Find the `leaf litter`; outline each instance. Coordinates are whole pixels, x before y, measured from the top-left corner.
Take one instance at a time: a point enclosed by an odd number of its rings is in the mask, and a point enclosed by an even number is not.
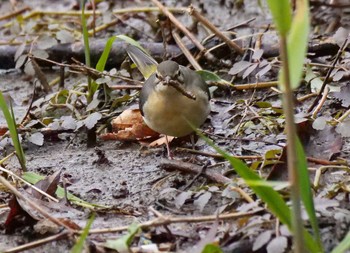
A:
[[[228,192],[227,187],[200,176],[189,190],[181,190],[193,176],[185,174],[172,175],[159,169],[160,158],[163,152],[160,148],[140,148],[139,143],[130,141],[158,138],[143,128],[142,117],[129,107],[136,96],[124,90],[100,89],[89,103],[86,98],[86,79],[75,73],[70,73],[63,89],[56,89],[52,94],[45,94],[41,87],[37,87],[34,102],[30,111],[30,120],[19,126],[28,158],[28,169],[47,176],[61,170],[61,175],[51,182],[54,186],[58,184],[89,204],[93,203],[111,208],[100,212],[91,229],[115,226],[130,225],[135,218],[124,215],[142,215],[142,220],[149,219],[148,206],[156,206],[163,214],[174,215],[178,213],[197,216],[202,214],[241,210],[248,211],[257,207],[260,200],[247,204],[242,196]],[[243,83],[275,80],[279,62],[273,57],[268,57],[269,48],[251,50],[249,57],[243,59],[235,56],[231,58],[226,54],[226,60],[231,63],[218,69],[214,65],[206,66],[213,74],[203,73],[224,86],[212,90],[212,112],[203,129],[210,134],[218,145],[238,156],[254,156],[258,161],[246,158],[247,163],[264,175],[268,174],[274,164],[282,174],[277,179],[285,178],[286,168],[280,165],[285,161],[282,150],[285,143],[283,128],[284,121],[277,93],[273,90],[253,91],[248,89],[243,92],[226,87]],[[334,87],[326,103],[314,118],[304,115],[301,120],[308,125],[302,125],[300,134],[303,138],[312,169],[323,171],[317,191],[316,208],[320,215],[330,217],[337,212],[339,221],[350,216],[342,207],[348,190],[345,185],[349,179],[347,170],[323,169],[321,163],[343,161],[347,159],[349,128],[347,119],[338,122],[340,115],[348,109],[346,77],[348,73],[349,52],[344,52],[343,58],[331,74],[332,82],[330,86]],[[269,252],[284,252],[288,246],[289,234],[276,235],[273,231],[275,222],[273,216],[267,213],[263,215],[254,215],[218,225],[214,223],[200,223],[195,227],[188,224],[172,224],[167,226],[185,250],[199,244],[199,235],[208,231],[205,243],[218,242],[223,248],[238,247],[249,250],[265,248]],[[23,26],[15,21],[9,29],[14,34],[36,30],[43,33],[36,39],[38,48],[32,51],[33,55],[45,59],[49,56],[45,50],[66,43],[72,43],[79,35],[69,32],[75,20],[70,20],[69,27],[61,28],[64,18],[57,24],[50,24],[53,18],[43,15],[43,24],[34,18]],[[83,207],[69,207],[64,203],[45,205],[45,201],[33,195],[26,195],[48,209],[53,216],[64,216],[65,211],[71,221],[84,228],[87,218]],[[17,210],[34,219],[34,233],[57,233],[57,227],[38,216],[29,208],[17,202],[17,207],[10,211]],[[300,88],[297,92],[301,97],[321,88],[324,70],[309,62],[312,69],[305,81],[311,85]],[[16,116],[25,115],[26,104],[34,88],[26,84],[15,84],[9,93],[20,96],[20,105],[15,107]],[[254,197],[251,191],[244,185],[227,164],[220,164],[217,158],[208,158],[214,168],[218,168],[222,174],[229,175],[233,183]],[[17,68],[24,66],[26,74],[34,76],[38,73],[28,61],[23,41],[18,41],[19,46],[15,56]],[[84,129],[92,129],[97,128],[100,140],[98,149],[86,149]],[[105,72],[96,79],[97,85],[112,87],[121,81],[109,76]],[[166,242],[172,244],[174,239],[164,238],[158,229],[151,228],[148,235],[152,242]],[[143,31],[151,32],[145,24],[150,16],[140,14],[129,18]],[[334,31],[333,39],[337,45],[341,45],[348,31],[344,28]],[[208,12],[208,19],[219,20],[225,15],[216,15],[217,10],[223,11],[218,4]],[[124,72],[132,78],[138,75],[134,69],[123,68],[118,71],[113,71],[112,75]],[[213,150],[203,142],[198,142],[200,151],[213,154]],[[108,10],[105,20],[97,15],[97,24],[107,21],[111,13],[105,1],[104,10]],[[135,244],[142,243],[142,235],[133,235],[130,240]],[[139,33],[129,27],[118,30],[118,34],[129,33]],[[298,105],[298,110],[304,110],[309,105],[309,101]],[[48,80],[52,81],[57,77],[57,73],[47,73]],[[319,57],[320,64],[330,64],[330,59]],[[90,235],[93,246],[98,245],[97,237]],[[127,122],[119,120],[128,113],[132,114]],[[20,75],[4,77],[16,82]],[[12,160],[8,166],[15,169],[17,164]],[[6,194],[1,203],[6,203],[10,197]],[[9,89],[9,85],[1,84],[1,90]],[[229,233],[222,233],[223,229],[229,225]],[[116,213],[123,217],[119,220],[112,216]],[[6,247],[15,246],[14,242],[7,242]],[[119,140],[114,143],[104,141],[108,139]],[[210,3],[205,3],[203,8],[212,7]],[[211,190],[210,184],[215,184],[216,190]],[[101,157],[106,157],[107,163],[102,162]],[[182,159],[192,159],[185,154]],[[175,189],[166,193],[163,189]],[[110,127],[115,131],[104,131]],[[245,239],[249,246],[243,246]],[[4,154],[5,145],[0,150]],[[20,225],[26,227],[31,222]],[[106,124],[111,118],[113,123]],[[341,85],[339,93],[338,81]],[[24,237],[25,242],[31,240]],[[280,159],[275,158],[281,153]],[[45,22],[50,25],[45,28]],[[164,142],[158,141],[158,146]]]

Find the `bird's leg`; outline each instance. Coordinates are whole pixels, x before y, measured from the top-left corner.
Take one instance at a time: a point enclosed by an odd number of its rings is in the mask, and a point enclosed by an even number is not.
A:
[[[192,133],[190,136],[190,140],[192,145],[192,149],[195,150],[195,133]]]
[[[173,154],[171,153],[169,144],[168,137],[169,136],[165,135],[166,148],[167,148],[168,159],[173,160]]]

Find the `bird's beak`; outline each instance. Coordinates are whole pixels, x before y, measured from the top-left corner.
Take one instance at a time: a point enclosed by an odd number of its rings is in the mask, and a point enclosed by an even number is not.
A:
[[[169,84],[171,80],[171,77],[169,76],[165,76],[164,80],[164,84]]]

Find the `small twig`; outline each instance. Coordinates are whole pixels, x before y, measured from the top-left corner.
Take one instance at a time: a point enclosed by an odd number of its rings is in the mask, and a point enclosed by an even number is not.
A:
[[[0,170],[14,177],[28,186],[33,189],[45,196],[49,199],[57,203],[60,201],[50,195],[38,188],[36,186],[29,183],[11,171],[6,169],[1,166],[0,165]]]
[[[239,187],[231,186],[230,185],[230,189],[238,193],[249,203],[254,203],[255,201],[244,191],[240,188]]]
[[[346,111],[337,121],[339,122],[343,122],[350,114],[350,109]]]
[[[172,31],[172,35],[175,41],[181,50],[193,67],[197,70],[202,70],[202,68],[192,55],[190,51],[188,49],[184,44],[181,39],[179,35],[176,31]]]
[[[323,95],[318,105],[315,109],[312,114],[312,118],[315,119],[316,119],[317,115],[321,109],[324,104],[326,100],[330,89],[326,85],[325,91],[324,89]]]
[[[32,106],[36,98],[35,96],[36,94],[36,82],[34,82],[33,88],[33,92],[30,103],[27,110],[25,115],[24,115],[20,124],[21,125],[25,122],[28,116],[29,115],[32,108]]]
[[[189,14],[190,15],[194,17],[199,21],[205,26],[211,30],[214,34],[225,42],[228,46],[241,55],[243,55],[244,51],[243,52],[242,48],[232,41],[223,33],[216,27],[203,16],[192,6],[194,5],[190,5],[188,12]]]
[[[197,174],[202,171],[202,166],[197,165],[192,163],[190,163],[174,160],[170,160],[166,159],[161,162],[160,166],[162,169],[169,170],[176,170],[184,172],[193,174]],[[225,184],[230,183],[233,181],[229,178],[224,176],[220,173],[216,172],[212,170],[207,170],[203,172],[203,176],[204,176],[210,180],[216,182],[216,183]]]
[[[319,94],[316,93],[309,93],[309,94],[302,96],[298,98],[297,99],[298,102],[303,102],[303,101],[316,96]]]
[[[234,85],[234,87],[233,88],[237,90],[254,89],[268,88],[271,87],[278,86],[278,81],[270,81],[272,82],[268,82],[252,83],[248,84]]]
[[[47,94],[51,92],[52,92],[52,90],[49,84],[45,75],[36,61],[32,55],[30,55],[28,56],[30,60],[32,65],[35,72],[36,77],[37,77],[41,84],[43,88],[46,93]]]
[[[350,6],[350,4],[332,4],[320,1],[310,1],[310,5],[313,6],[323,6],[335,8],[349,8]]]
[[[264,210],[262,207],[256,210],[249,212],[241,212],[225,214],[217,215],[213,215],[193,217],[171,217],[162,215],[162,217],[153,219],[153,220],[142,223],[138,226],[142,229],[159,226],[168,225],[176,223],[191,223],[208,222],[218,220],[231,220],[240,218],[254,215]],[[129,226],[123,226],[121,227],[110,228],[100,229],[93,229],[89,231],[89,234],[96,234],[107,233],[120,232],[128,230]],[[78,232],[82,234],[82,231]]]
[[[167,84],[171,86],[181,93],[182,94],[190,99],[195,100],[196,100],[196,96],[187,91],[183,88],[180,85],[177,81],[171,80],[167,83]]]
[[[103,76],[107,76],[120,79],[128,82],[141,83],[137,81],[123,76],[117,75],[112,75],[108,73],[102,72],[99,71],[93,68],[88,67],[74,58],[72,60],[77,64],[69,64],[61,63],[51,60],[39,57],[33,56],[34,59],[39,59],[37,60],[48,62],[55,65],[62,67],[67,67],[71,69],[73,69],[76,71],[70,71],[74,73],[80,72],[79,73],[87,74],[91,74],[92,76],[97,78]]]
[[[157,218],[162,219],[166,219],[163,214],[156,210],[151,206],[150,208],[149,206],[149,210],[154,213],[157,217]],[[164,228],[170,236],[170,237],[174,238],[174,236],[170,229],[169,229],[167,225],[163,225]]]
[[[29,199],[25,197],[13,186],[7,181],[4,177],[0,176],[0,182],[6,187],[17,197],[28,204],[31,207],[36,210],[43,215],[43,216],[51,221],[56,224],[65,228],[71,233],[72,233],[75,231],[61,221],[52,216],[46,211],[36,204],[36,203]]]
[[[39,246],[52,241],[56,241],[64,238],[68,236],[70,232],[66,231],[61,232],[61,233],[48,237],[32,242],[15,247],[7,250],[1,251],[4,253],[11,253],[22,252],[22,251],[31,249]]]
[[[4,15],[0,17],[0,21],[12,18],[17,16],[29,10],[30,10],[32,9],[28,6],[24,7],[8,14]]]
[[[318,102],[321,98],[324,90],[327,84],[331,74],[334,69],[336,64],[340,58],[341,55],[347,45],[348,39],[347,37],[339,50],[332,64],[332,67],[330,68],[329,69],[321,87],[317,97],[315,99],[310,107],[307,112],[310,113],[314,108],[317,104]]]
[[[310,162],[317,164],[324,165],[347,165],[347,161],[331,161],[317,158],[311,157],[307,157],[307,161]]]
[[[109,88],[111,88],[113,90],[117,90],[132,89],[141,90],[143,86],[141,85],[112,85],[114,86],[109,86]]]
[[[319,187],[319,183],[322,173],[324,173],[325,170],[332,169],[336,169],[343,170],[347,172],[349,172],[350,170],[349,166],[341,166],[343,165],[337,166],[332,165],[328,166],[323,166],[319,167],[316,171],[314,180],[313,185],[316,189]]]
[[[178,20],[164,5],[157,0],[151,0],[163,13],[165,15],[170,19],[172,23],[188,37],[200,51],[200,55],[206,53],[207,50],[206,49],[184,25],[178,21]],[[216,58],[211,54],[210,54],[206,56],[208,60],[212,60]]]
[[[203,156],[217,158],[217,159],[224,158],[222,155],[218,154],[211,153],[207,152],[185,148],[177,147],[175,151],[186,152],[193,154],[201,155]],[[245,160],[260,160],[265,159],[261,156],[232,156],[235,158]]]
[[[183,189],[183,191],[185,191],[191,187],[198,178],[202,175],[203,175],[203,174],[208,167],[209,163],[209,161],[207,161],[205,165],[201,167],[201,169],[193,178]]]

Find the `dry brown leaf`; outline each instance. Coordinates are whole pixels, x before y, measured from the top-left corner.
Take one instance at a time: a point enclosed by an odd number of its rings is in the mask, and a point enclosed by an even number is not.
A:
[[[136,109],[128,109],[123,112],[111,122],[114,136],[117,140],[141,140],[145,139],[159,136],[159,134],[151,129],[144,123],[140,110]]]
[[[150,147],[161,146],[161,145],[166,144],[166,140],[165,136],[160,137],[159,139],[155,140],[149,144]],[[168,141],[169,143],[176,137],[171,136],[168,136]]]

